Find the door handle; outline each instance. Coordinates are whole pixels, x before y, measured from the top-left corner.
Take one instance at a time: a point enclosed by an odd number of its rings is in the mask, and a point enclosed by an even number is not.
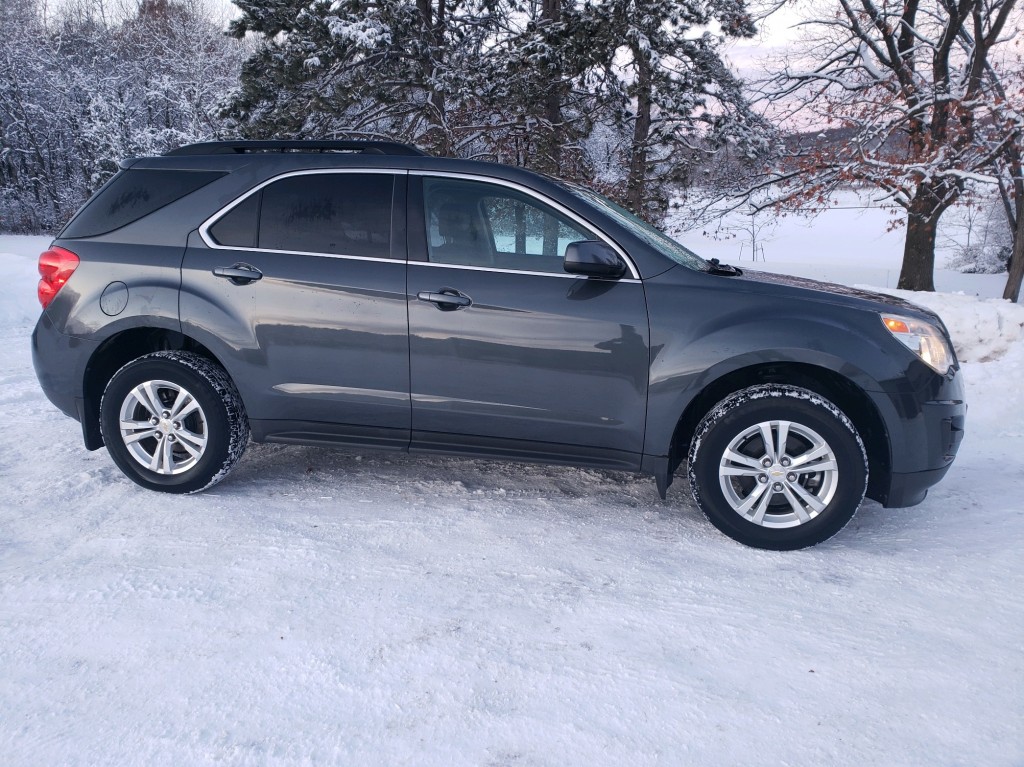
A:
[[[230,267],[218,267],[214,268],[212,273],[218,277],[229,279],[234,285],[244,285],[261,279],[264,275],[259,270],[249,264],[237,263]]]
[[[422,291],[417,294],[418,300],[426,302],[432,303],[439,309],[445,311],[450,311],[462,309],[472,305],[472,299],[464,294],[452,288],[441,288],[438,292]]]

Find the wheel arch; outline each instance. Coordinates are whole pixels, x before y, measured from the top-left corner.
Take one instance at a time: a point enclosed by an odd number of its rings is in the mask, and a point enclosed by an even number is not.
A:
[[[833,370],[812,364],[786,361],[750,365],[728,372],[708,383],[687,405],[676,424],[669,449],[668,478],[676,471],[687,455],[693,435],[702,419],[718,403],[735,392],[760,384],[774,383],[801,387],[819,394],[832,402],[850,418],[860,435],[868,454],[869,468],[868,498],[877,498],[888,488],[892,469],[890,439],[882,416],[866,392],[852,380]]]
[[[91,356],[86,366],[83,385],[82,426],[86,449],[96,450],[104,446],[100,425],[100,402],[106,385],[117,371],[126,364],[146,354],[158,351],[189,351],[207,358],[224,369],[222,362],[206,347],[194,339],[178,331],[155,327],[136,327],[119,332],[104,340]]]

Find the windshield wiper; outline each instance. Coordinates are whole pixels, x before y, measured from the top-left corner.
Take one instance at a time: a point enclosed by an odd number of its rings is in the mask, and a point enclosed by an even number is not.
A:
[[[716,258],[712,258],[708,260],[708,273],[716,274],[724,276],[738,276],[744,274],[740,268],[727,264],[723,264]]]

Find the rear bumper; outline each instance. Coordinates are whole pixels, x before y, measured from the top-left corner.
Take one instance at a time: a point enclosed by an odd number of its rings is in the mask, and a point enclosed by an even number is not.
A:
[[[80,421],[84,393],[83,388],[87,364],[98,344],[61,333],[55,329],[45,311],[40,317],[32,335],[32,354],[34,368],[41,387],[48,400],[65,414]]]

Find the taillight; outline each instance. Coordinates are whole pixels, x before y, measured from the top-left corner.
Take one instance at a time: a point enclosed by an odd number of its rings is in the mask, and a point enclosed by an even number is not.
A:
[[[53,247],[39,255],[38,270],[41,276],[38,284],[37,295],[43,309],[47,308],[60,290],[68,280],[79,264],[79,259],[77,255],[70,251],[60,247]]]

